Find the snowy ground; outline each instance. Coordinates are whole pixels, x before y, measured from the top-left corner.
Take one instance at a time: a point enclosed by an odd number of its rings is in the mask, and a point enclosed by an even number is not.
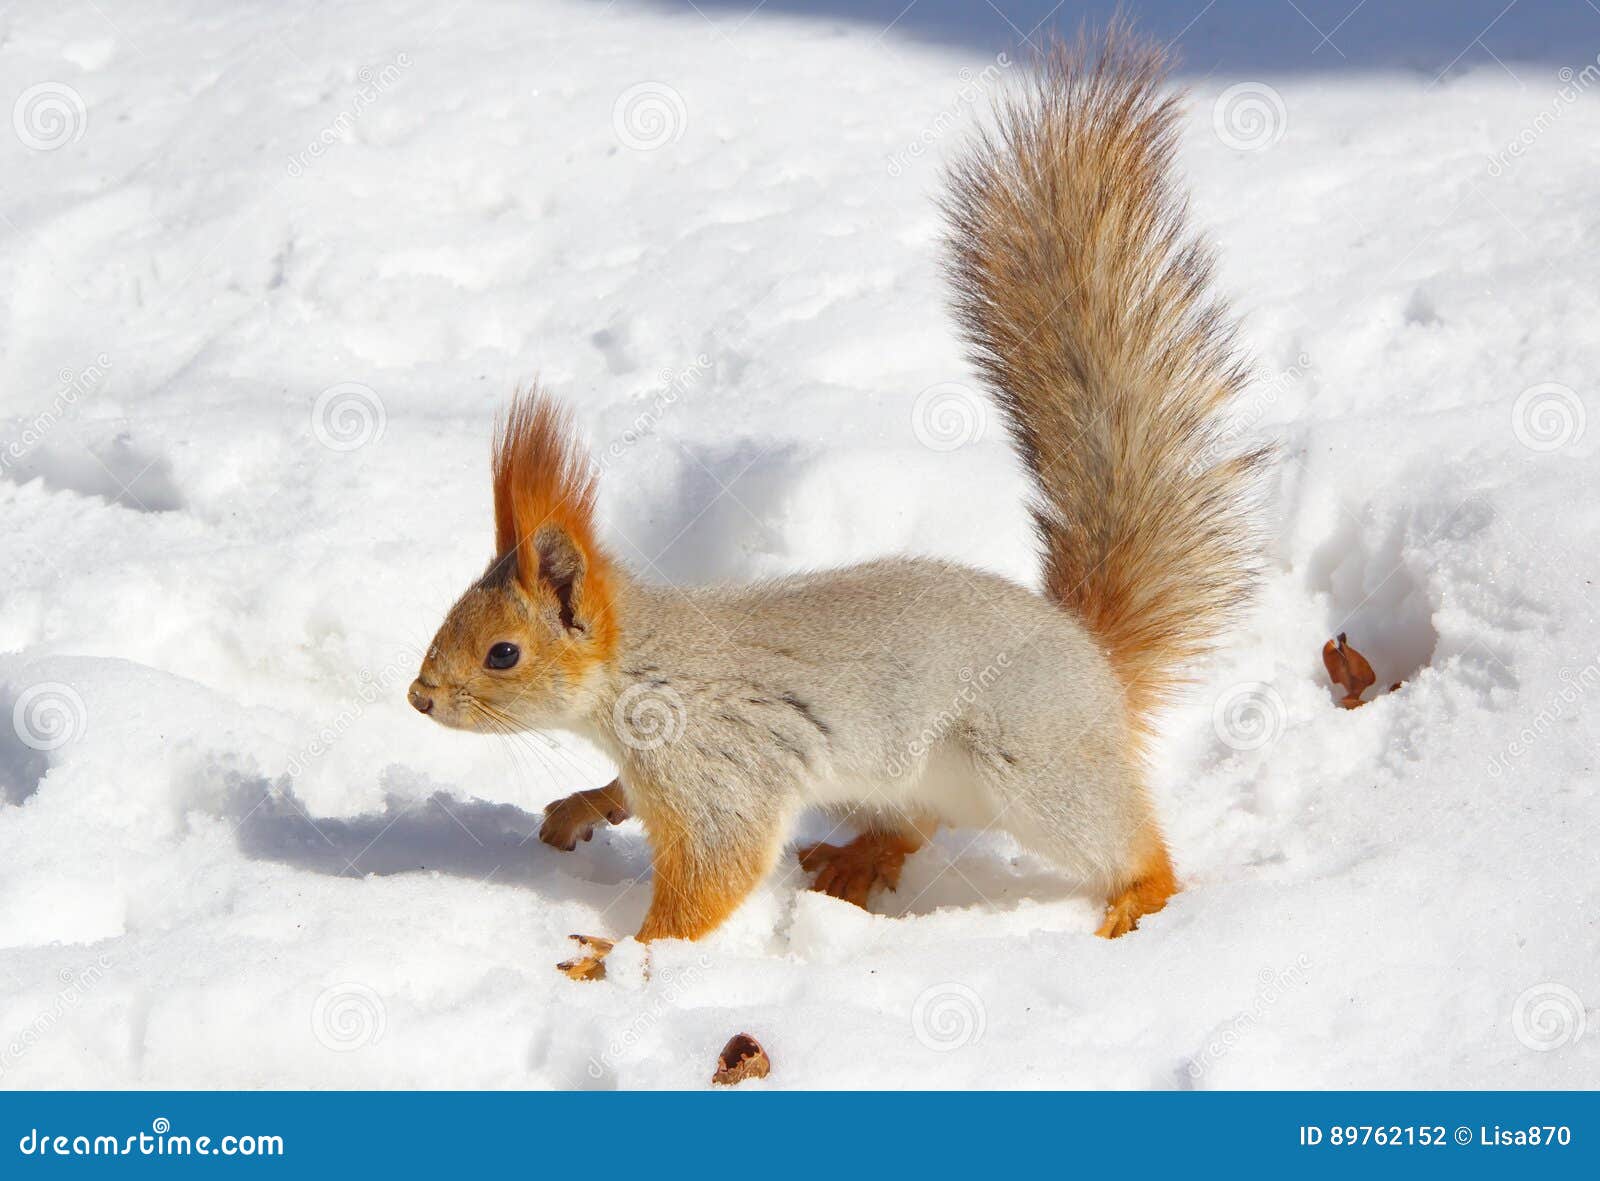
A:
[[[635,823],[564,855],[532,840],[545,801],[609,776],[591,750],[451,735],[412,714],[402,691],[442,610],[488,555],[487,429],[514,384],[536,372],[573,402],[607,467],[603,511],[618,550],[653,577],[685,582],[804,569],[900,550],[943,554],[1033,579],[1019,477],[962,361],[937,276],[936,174],[1050,5],[949,3],[845,5],[551,2],[539,5],[98,3],[26,1],[0,12],[0,80],[14,121],[0,125],[0,708],[0,950],[0,1084],[7,1086],[703,1086],[726,1038],[748,1030],[770,1051],[773,1086],[1594,1086],[1600,1077],[1597,533],[1600,345],[1593,159],[1600,144],[1600,13],[1585,3],[1414,5],[1147,3],[1149,24],[1184,50],[1193,97],[1183,160],[1262,372],[1238,428],[1281,441],[1269,576],[1260,605],[1169,725],[1158,786],[1187,891],[1130,939],[1094,940],[1095,904],[1000,836],[947,832],[867,914],[802,891],[793,860],[711,941],[656,947],[650,977],[625,945],[608,982],[580,986],[553,972],[569,931],[627,933],[647,904],[647,849]],[[1318,652],[1341,629],[1397,690],[1352,713],[1337,709]]]

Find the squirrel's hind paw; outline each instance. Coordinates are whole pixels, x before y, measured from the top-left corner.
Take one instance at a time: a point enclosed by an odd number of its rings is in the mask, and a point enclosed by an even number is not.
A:
[[[905,857],[920,847],[921,842],[895,835],[864,833],[845,845],[838,846],[820,843],[802,847],[797,851],[801,868],[815,874],[811,889],[854,904],[865,909],[872,889],[879,884],[891,890],[897,887]]]
[[[1104,921],[1096,933],[1100,937],[1110,939],[1118,938],[1136,929],[1141,917],[1161,911],[1169,899],[1178,889],[1165,848],[1161,847],[1149,860],[1138,877],[1108,899]]]

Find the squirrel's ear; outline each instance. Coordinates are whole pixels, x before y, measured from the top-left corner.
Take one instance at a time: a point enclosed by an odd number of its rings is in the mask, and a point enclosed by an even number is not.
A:
[[[584,617],[583,588],[589,562],[578,542],[560,526],[546,523],[523,548],[523,560],[518,563],[525,587],[531,591],[541,587],[554,594],[562,627],[569,632],[587,631],[587,621]]]
[[[593,538],[597,475],[572,433],[569,415],[554,401],[534,389],[515,397],[496,431],[492,460],[497,551],[503,555],[514,554],[514,575],[521,588],[544,608],[553,604],[568,633],[598,631],[603,641],[614,635],[605,610],[609,600],[607,559]]]

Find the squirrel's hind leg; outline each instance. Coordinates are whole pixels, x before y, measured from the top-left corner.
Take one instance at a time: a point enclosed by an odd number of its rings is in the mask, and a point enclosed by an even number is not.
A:
[[[1157,824],[1152,817],[1145,824],[1126,872],[1109,892],[1105,919],[1096,934],[1105,938],[1115,938],[1135,930],[1142,916],[1160,911],[1178,888],[1167,849]]]
[[[924,845],[938,826],[932,821],[871,815],[864,831],[845,845],[819,843],[803,846],[797,851],[801,868],[814,875],[811,889],[866,908],[871,891],[879,885],[893,891],[897,888],[905,858]]]

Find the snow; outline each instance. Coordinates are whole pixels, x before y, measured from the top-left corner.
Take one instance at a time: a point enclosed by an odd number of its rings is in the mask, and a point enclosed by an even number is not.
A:
[[[721,932],[699,944],[620,945],[605,983],[579,985],[554,972],[571,932],[626,935],[648,901],[648,851],[636,822],[561,854],[534,838],[545,802],[609,778],[602,757],[567,737],[507,744],[429,726],[403,700],[421,645],[490,548],[486,450],[493,413],[534,372],[571,402],[606,469],[602,511],[615,547],[648,576],[680,583],[802,570],[903,550],[951,557],[1033,581],[1021,478],[960,354],[939,281],[938,166],[1025,56],[1018,45],[1050,5],[877,5],[420,4],[53,5],[27,0],[0,17],[9,130],[0,125],[0,706],[15,725],[0,725],[0,1086],[696,1087],[725,1040],[751,1032],[773,1059],[767,1087],[1577,1087],[1600,1080],[1600,931],[1596,440],[1593,150],[1600,139],[1600,15],[1587,7],[1464,3],[1427,15],[1373,5],[1144,5],[1150,28],[1181,41],[1191,98],[1182,161],[1260,370],[1237,430],[1280,442],[1263,595],[1165,728],[1155,784],[1187,890],[1126,940],[1095,940],[1097,904],[998,833],[945,832],[866,913],[805,891],[793,855]],[[1338,630],[1374,662],[1380,686],[1359,711],[1338,710],[1318,652]]]

